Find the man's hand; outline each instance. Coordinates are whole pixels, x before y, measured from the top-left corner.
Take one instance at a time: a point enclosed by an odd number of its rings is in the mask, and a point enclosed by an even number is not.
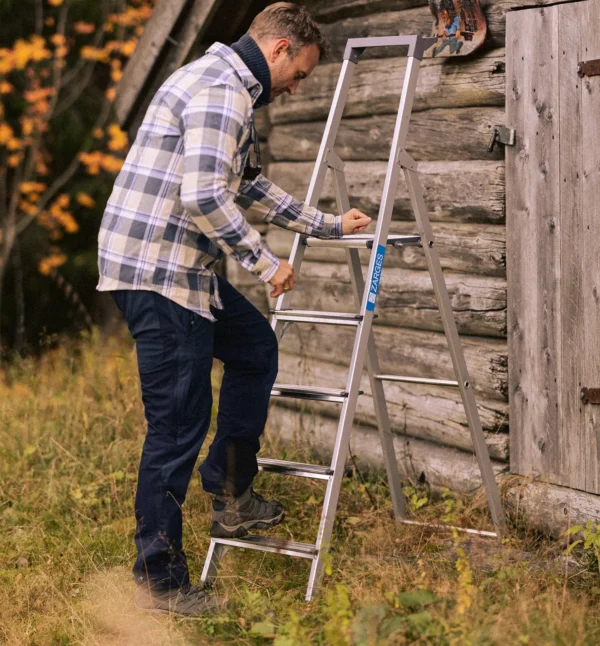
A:
[[[269,282],[274,288],[270,293],[271,297],[275,298],[292,289],[293,289],[296,283],[296,277],[292,265],[283,260],[280,260],[280,265],[277,271]]]
[[[371,221],[371,218],[358,210],[353,208],[342,216],[342,231],[343,235],[358,233],[365,229]]]

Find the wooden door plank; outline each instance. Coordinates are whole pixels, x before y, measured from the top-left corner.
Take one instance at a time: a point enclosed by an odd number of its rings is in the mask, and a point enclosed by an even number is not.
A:
[[[556,405],[560,388],[560,340],[557,329],[558,323],[560,258],[558,241],[560,232],[558,178],[559,133],[558,128],[558,10],[544,7],[507,16],[507,123],[517,128],[519,138],[517,147],[507,150],[507,274],[510,287],[508,328],[510,365],[509,384],[511,419],[511,467],[517,474],[538,475],[546,472],[556,453],[557,426],[560,413]]]
[[[582,291],[584,308],[583,323],[583,346],[581,350],[583,384],[600,388],[600,253],[600,222],[598,216],[598,206],[600,202],[600,118],[599,114],[600,96],[600,76],[582,78],[581,112],[582,116],[582,142],[581,157],[583,169],[581,201],[582,205],[582,229],[585,236],[582,257]],[[583,409],[583,430],[579,450],[585,458],[585,491],[600,493],[600,439],[600,406],[585,405]],[[583,60],[600,59],[600,1],[589,0],[579,5],[581,13],[581,52]]]
[[[553,471],[543,475],[552,481],[578,488],[585,488],[585,455],[582,450],[581,402],[579,396],[582,381],[581,364],[584,341],[583,337],[584,309],[582,294],[582,251],[584,244],[583,219],[581,196],[581,84],[576,71],[578,62],[581,58],[580,9],[578,5],[572,4],[558,7],[561,28],[558,34],[559,54],[560,100],[560,189],[561,235],[560,254],[562,298],[560,308],[562,347],[562,370],[559,408],[562,418],[558,428],[558,446],[559,454]]]

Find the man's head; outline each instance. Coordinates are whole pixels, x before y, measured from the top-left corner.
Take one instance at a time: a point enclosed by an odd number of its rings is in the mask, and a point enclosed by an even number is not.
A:
[[[293,95],[300,81],[311,73],[319,61],[327,55],[328,46],[317,24],[304,7],[288,2],[278,2],[269,6],[256,16],[247,33],[254,39],[264,55],[271,73],[271,101],[285,92]]]

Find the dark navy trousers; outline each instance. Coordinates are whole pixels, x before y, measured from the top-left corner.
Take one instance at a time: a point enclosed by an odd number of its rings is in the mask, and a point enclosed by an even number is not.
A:
[[[182,508],[195,462],[210,425],[212,408],[211,371],[214,356],[224,363],[224,373],[220,391],[216,435],[199,469],[205,491],[212,493],[230,492],[237,496],[250,485],[258,470],[256,457],[267,418],[270,393],[278,371],[277,339],[267,319],[225,279],[219,276],[218,285],[224,310],[210,309],[217,320],[212,322],[152,291],[125,290],[113,291],[114,299],[124,315],[136,345],[143,403],[148,427],[141,459],[135,503],[137,559],[133,571],[137,583],[149,582],[155,589],[181,587],[189,582],[186,558],[182,545]]]

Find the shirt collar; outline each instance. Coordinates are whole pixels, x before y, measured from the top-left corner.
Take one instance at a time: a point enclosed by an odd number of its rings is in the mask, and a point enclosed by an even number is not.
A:
[[[205,53],[215,55],[223,59],[233,68],[252,98],[254,104],[263,91],[263,87],[237,53],[229,47],[219,42],[215,42]]]

